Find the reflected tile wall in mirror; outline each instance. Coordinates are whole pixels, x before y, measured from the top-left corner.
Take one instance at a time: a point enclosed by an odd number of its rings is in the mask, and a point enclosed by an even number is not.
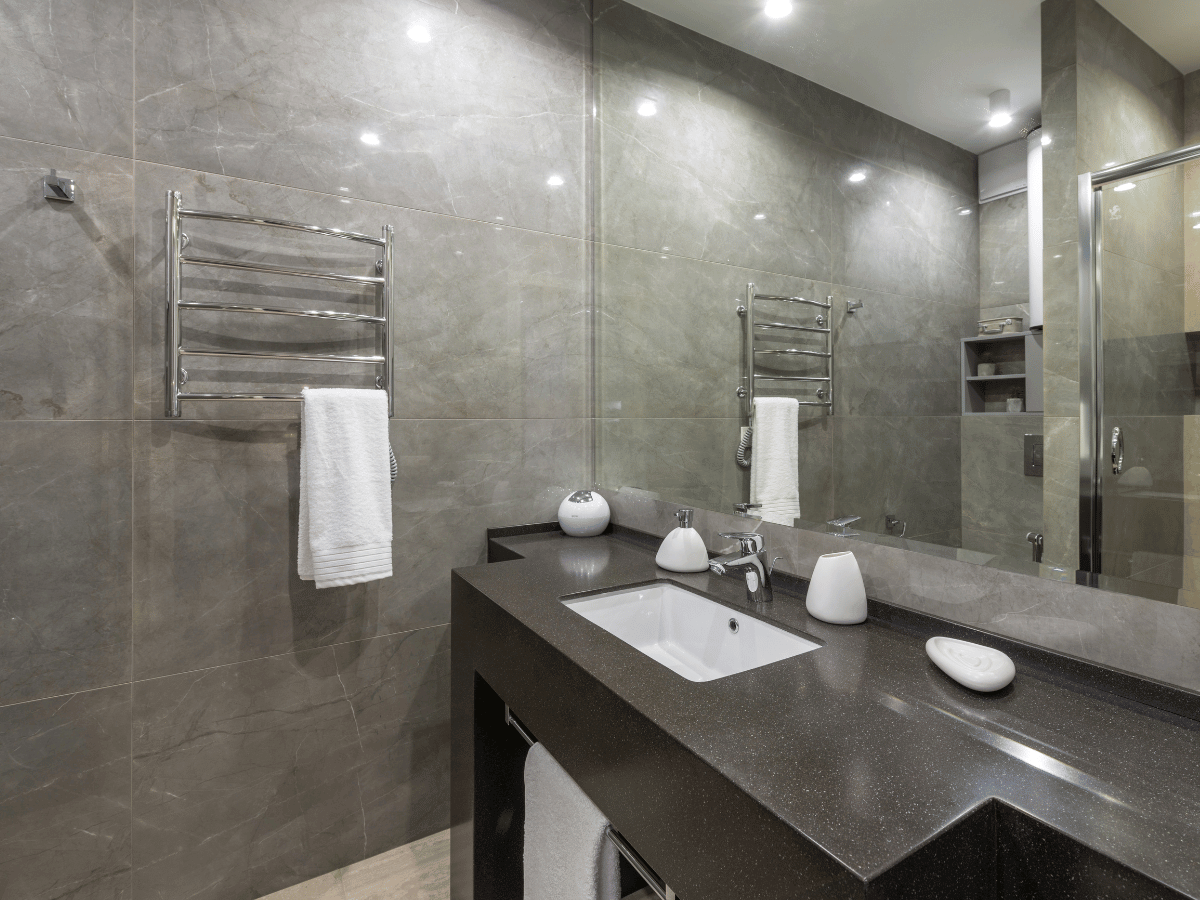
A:
[[[735,314],[750,281],[762,292],[833,301],[829,312],[760,300],[758,319],[814,326],[818,311],[833,330],[835,417],[815,408],[801,408],[798,485],[802,520],[821,524],[833,515],[860,515],[862,529],[884,533],[888,514],[908,524],[907,536],[958,548],[961,543],[959,397],[960,339],[973,333],[979,314],[979,223],[975,156],[832,91],[618,0],[597,4],[594,31],[597,109],[596,387],[598,416],[597,477],[602,486],[648,491],[668,499],[725,511],[748,499],[748,475],[734,459],[747,405],[735,393],[742,379],[744,322]],[[825,376],[830,368],[823,360],[758,357],[760,372]],[[823,336],[772,332],[760,334],[760,348],[826,349]],[[759,381],[758,394],[815,399],[814,388]],[[863,307],[848,315],[849,300]]]

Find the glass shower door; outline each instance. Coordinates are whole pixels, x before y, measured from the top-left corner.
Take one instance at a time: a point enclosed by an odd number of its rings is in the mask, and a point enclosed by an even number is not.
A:
[[[1200,606],[1200,419],[1198,415],[1194,341],[1200,334],[1200,286],[1195,277],[1200,247],[1200,162],[1193,159],[1110,181],[1096,192],[1093,221],[1100,238],[1096,246],[1096,305],[1098,314],[1098,407],[1095,422],[1098,551],[1092,564],[1099,584],[1169,602]]]

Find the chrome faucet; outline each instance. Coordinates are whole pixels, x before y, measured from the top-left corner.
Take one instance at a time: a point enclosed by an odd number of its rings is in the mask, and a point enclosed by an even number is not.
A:
[[[740,545],[739,551],[710,560],[709,570],[717,574],[744,578],[748,601],[755,603],[770,602],[773,598],[771,575],[774,563],[768,564],[762,535],[755,533],[721,533],[721,537],[738,541]]]

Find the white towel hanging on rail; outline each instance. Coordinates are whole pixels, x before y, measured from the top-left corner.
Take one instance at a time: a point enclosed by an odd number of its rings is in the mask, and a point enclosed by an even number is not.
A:
[[[392,530],[387,395],[384,391],[365,389],[305,389],[303,393],[298,551],[298,572],[302,579],[315,581],[317,588],[343,586],[389,577],[392,573]]]
[[[800,514],[798,491],[798,402],[795,398],[755,397],[753,415],[754,448],[751,459],[751,478],[750,501],[762,505],[756,512],[764,521],[791,526]]]

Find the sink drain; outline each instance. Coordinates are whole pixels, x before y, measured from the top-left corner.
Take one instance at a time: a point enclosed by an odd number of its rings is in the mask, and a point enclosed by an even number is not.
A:
[[[728,626],[731,633],[736,634],[740,629],[739,624],[736,619],[732,618],[728,622]]]

